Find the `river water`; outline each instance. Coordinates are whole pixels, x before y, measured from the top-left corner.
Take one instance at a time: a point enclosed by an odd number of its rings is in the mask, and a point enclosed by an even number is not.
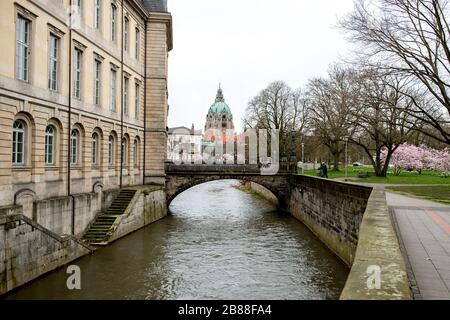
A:
[[[272,204],[257,196],[234,188],[240,183],[229,179],[196,186],[178,196],[172,203],[168,217],[126,237],[99,251],[75,262],[81,269],[81,290],[71,291],[66,288],[67,275],[65,267],[42,277],[8,295],[5,299],[296,299],[338,299],[349,270],[299,222],[292,217],[279,213]]]

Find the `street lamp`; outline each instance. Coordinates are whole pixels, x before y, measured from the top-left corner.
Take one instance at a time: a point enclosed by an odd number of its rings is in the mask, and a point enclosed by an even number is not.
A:
[[[291,149],[289,159],[289,170],[290,172],[294,171],[296,175],[297,171],[297,162],[296,143],[296,132],[295,130],[291,130]],[[294,160],[294,161],[292,160],[293,158]]]
[[[346,182],[348,178],[348,167],[349,163],[348,154],[348,137],[346,140],[346,165],[345,163],[346,167]]]
[[[302,175],[304,175],[304,161],[305,161],[304,157],[305,153],[304,154],[305,143],[303,143],[301,144],[302,150]]]

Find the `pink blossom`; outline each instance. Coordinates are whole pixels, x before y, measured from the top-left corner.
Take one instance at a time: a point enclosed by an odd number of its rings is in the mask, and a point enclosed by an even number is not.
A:
[[[395,174],[399,174],[402,170],[413,170],[421,172],[422,170],[427,169],[442,171],[450,171],[450,149],[437,150],[423,145],[421,146],[416,146],[405,143],[405,144],[399,146],[393,154],[390,160],[390,164],[393,166]],[[382,160],[385,161],[387,153],[387,149],[382,152]]]

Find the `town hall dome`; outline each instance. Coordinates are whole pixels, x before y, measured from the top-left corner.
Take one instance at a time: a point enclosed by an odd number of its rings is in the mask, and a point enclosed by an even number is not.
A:
[[[209,109],[210,113],[212,113],[220,115],[225,114],[229,116],[232,120],[232,115],[231,110],[227,104],[226,105],[225,101],[221,87],[219,85],[215,102]]]
[[[230,107],[226,104],[221,86],[219,86],[214,104],[210,106],[208,113],[206,117],[205,132],[209,130],[219,130],[224,133],[228,130],[234,130],[233,117]]]

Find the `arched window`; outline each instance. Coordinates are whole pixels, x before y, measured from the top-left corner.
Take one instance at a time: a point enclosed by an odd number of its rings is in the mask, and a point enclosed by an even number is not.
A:
[[[114,161],[113,151],[113,147],[114,139],[112,135],[109,136],[108,145],[108,163],[109,165],[113,165]]]
[[[125,165],[127,164],[128,157],[127,156],[128,147],[127,145],[127,141],[124,137],[124,139],[122,139],[121,150],[121,156],[122,164]]]
[[[25,125],[23,121],[18,120],[13,123],[12,152],[12,163],[15,165],[25,165],[25,143],[26,145],[25,136]]]
[[[71,133],[71,145],[70,143],[71,151],[71,164],[74,165],[78,164],[79,152],[79,134],[78,130],[74,129],[73,129]]]
[[[137,167],[138,165],[139,154],[138,145],[138,141],[136,140],[134,141],[133,150],[133,158],[134,166]]]
[[[97,133],[93,133],[92,138],[92,150],[91,148],[92,154],[92,163],[93,165],[97,165],[98,163],[98,135]]]
[[[53,126],[47,126],[45,132],[45,164],[48,165],[52,165],[56,162],[54,162],[55,154],[55,130]]]

